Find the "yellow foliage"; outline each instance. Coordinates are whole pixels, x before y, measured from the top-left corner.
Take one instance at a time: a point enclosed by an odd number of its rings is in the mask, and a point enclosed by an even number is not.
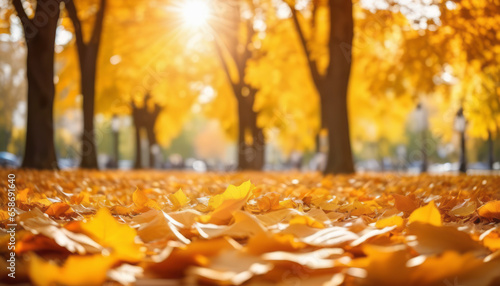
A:
[[[403,226],[404,220],[399,216],[395,215],[390,217],[378,220],[375,225],[376,227],[381,229],[383,228],[392,226],[401,227]]]
[[[90,285],[101,285],[107,280],[107,272],[118,260],[113,256],[96,255],[84,256],[70,256],[61,267],[52,262],[44,260],[36,255],[32,254],[30,258],[29,272],[33,283],[40,286],[51,285],[66,285],[71,286]]]
[[[133,262],[139,261],[144,256],[140,249],[140,245],[135,242],[135,240],[137,233],[134,229],[127,225],[118,223],[106,208],[101,208],[93,218],[88,222],[81,224],[81,229],[99,244],[112,250],[111,255],[118,259]]]
[[[168,195],[169,199],[176,208],[180,208],[184,206],[189,203],[189,199],[184,193],[181,188],[176,193]]]

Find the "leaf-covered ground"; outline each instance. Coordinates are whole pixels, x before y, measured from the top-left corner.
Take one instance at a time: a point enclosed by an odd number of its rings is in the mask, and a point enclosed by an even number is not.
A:
[[[99,285],[103,284],[176,285],[216,284],[231,285],[500,285],[500,176],[435,176],[361,175],[326,177],[312,173],[255,173],[205,174],[150,171],[120,172],[75,171],[61,172],[13,171],[16,176],[16,280],[7,277],[8,241],[8,171],[2,170],[0,202],[0,283],[29,282],[39,285]]]

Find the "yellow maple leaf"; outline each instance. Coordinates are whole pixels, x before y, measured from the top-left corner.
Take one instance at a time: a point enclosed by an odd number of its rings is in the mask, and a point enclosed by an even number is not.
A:
[[[104,247],[112,249],[115,256],[123,260],[130,261],[138,261],[144,256],[140,249],[140,245],[135,242],[135,238],[137,234],[136,230],[125,224],[121,224],[115,220],[115,218],[111,215],[109,210],[105,208],[101,208],[93,218],[88,222],[82,224],[81,227],[83,231],[98,243]]]
[[[96,255],[86,256],[71,255],[61,267],[51,261],[47,261],[35,255],[31,255],[29,267],[29,274],[32,280],[35,285],[66,285],[70,286],[87,285],[101,285],[107,280],[107,272],[118,260],[113,256]]]
[[[33,192],[28,188],[25,188],[25,189],[18,191],[16,195],[16,199],[18,203],[29,203],[29,199],[32,195]]]
[[[81,204],[85,206],[91,205],[90,204],[90,193],[85,191],[84,191],[80,193],[80,194],[72,196],[70,200],[70,203],[73,204]]]
[[[209,206],[215,209],[222,205],[223,202],[227,200],[239,200],[248,197],[251,190],[255,188],[255,187],[250,181],[246,181],[239,186],[229,185],[223,193],[210,198],[209,202]]]
[[[138,188],[137,188],[135,192],[133,194],[133,200],[135,208],[138,212],[142,212],[146,211],[150,209],[155,209],[159,210],[161,209],[155,200],[148,198],[144,191],[143,191]]]
[[[200,217],[200,221],[205,223],[224,224],[228,222],[231,218],[233,213],[238,210],[242,208],[246,203],[248,199],[252,194],[252,189],[256,188],[248,181],[243,183],[238,187],[231,185],[227,188],[223,194],[217,195],[210,199],[209,204],[214,210],[212,213]]]
[[[169,194],[168,197],[169,199],[176,208],[180,208],[186,205],[189,201],[189,199],[182,190],[183,189],[179,189],[178,191],[173,194]]]
[[[1,210],[0,211],[0,221],[6,220],[10,217],[7,211]]]
[[[434,201],[431,201],[430,203],[413,211],[410,216],[408,222],[409,224],[413,222],[419,222],[428,223],[432,225],[438,226],[442,226],[442,221],[440,212],[439,211],[436,207]]]
[[[377,228],[381,229],[387,227],[394,226],[401,227],[403,224],[403,219],[399,216],[395,215],[393,216],[378,220],[375,225]]]
[[[297,215],[293,217],[289,222],[290,225],[298,224],[300,225],[304,225],[315,228],[323,228],[325,227],[324,224],[319,221],[314,219],[307,215]]]

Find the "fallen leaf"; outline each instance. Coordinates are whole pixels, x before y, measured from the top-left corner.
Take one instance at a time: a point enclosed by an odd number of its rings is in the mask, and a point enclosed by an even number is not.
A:
[[[436,207],[434,201],[431,201],[430,203],[413,211],[409,217],[408,222],[410,224],[414,222],[421,222],[426,223],[437,226],[441,226],[442,224],[441,215],[439,211]]]
[[[325,227],[324,224],[314,219],[307,215],[295,215],[289,222],[289,224],[292,225],[297,224],[309,226],[315,228],[323,228]]]
[[[107,272],[117,261],[115,257],[111,256],[96,255],[86,256],[69,256],[62,266],[59,266],[52,262],[44,260],[36,255],[31,255],[29,267],[30,278],[35,285],[66,285],[70,286],[89,285],[102,285],[107,279]]]
[[[45,212],[47,214],[50,216],[55,217],[60,217],[64,215],[70,215],[74,212],[68,204],[63,202],[57,202],[59,203],[55,203],[51,204]]]
[[[480,243],[472,239],[469,235],[450,226],[437,226],[425,223],[416,222],[409,225],[408,229],[410,234],[416,236],[416,241],[410,245],[421,254],[438,254],[447,251],[453,251],[459,253],[473,252],[478,255],[482,255],[486,254],[486,249],[483,248]]]
[[[113,255],[122,260],[133,262],[138,261],[144,256],[140,249],[140,245],[135,242],[135,238],[137,234],[136,230],[125,224],[121,224],[117,222],[106,208],[101,208],[93,218],[88,222],[81,224],[81,227],[84,232],[102,246],[113,250]]]
[[[57,223],[48,217],[37,208],[36,208],[31,211],[24,213],[19,216],[21,226],[22,226],[27,230],[34,234],[41,234],[54,240],[57,244],[71,252],[80,254],[93,253],[100,251],[102,247],[88,236],[80,233],[75,233],[59,226]]]
[[[246,203],[248,199],[251,196],[254,186],[248,181],[237,187],[230,185],[223,194],[215,196],[213,201],[209,203],[214,209],[214,211],[207,215],[200,217],[200,220],[205,223],[223,224],[227,224],[232,217],[233,213],[242,208]]]
[[[404,222],[404,220],[399,216],[395,215],[390,217],[378,220],[374,226],[380,229],[387,227],[394,226],[398,227],[402,227]]]
[[[495,201],[490,201],[483,205],[478,209],[478,214],[483,217],[490,219],[500,219],[500,201],[498,200],[493,200]]]
[[[147,197],[147,196],[144,191],[143,191],[138,188],[137,188],[135,192],[133,194],[133,201],[137,212],[143,212],[147,211],[151,209],[155,209],[159,210],[161,209],[157,203],[157,202]]]
[[[419,207],[419,203],[415,197],[414,195],[404,196],[397,194],[392,194],[392,195],[395,200],[395,207],[400,211],[402,211],[406,213],[410,213],[412,212]]]
[[[177,209],[182,207],[189,203],[189,199],[180,188],[178,191],[173,194],[170,194],[168,197],[170,201]]]
[[[475,201],[472,201],[468,199],[467,199],[461,204],[457,205],[448,212],[452,215],[457,216],[461,216],[463,217],[468,216],[472,214],[476,211],[476,205]]]

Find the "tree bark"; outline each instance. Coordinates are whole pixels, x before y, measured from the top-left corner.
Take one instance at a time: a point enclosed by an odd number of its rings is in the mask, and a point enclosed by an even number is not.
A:
[[[82,73],[82,84],[83,106],[83,132],[82,137],[81,156],[81,160],[80,167],[88,169],[98,169],[97,154],[97,150],[95,142],[94,119],[95,98],[94,97],[94,78],[89,79],[89,75]],[[96,75],[94,74],[92,77]]]
[[[353,34],[352,0],[329,0],[330,21],[329,25],[330,29],[328,49],[329,51],[329,64],[325,75],[321,75],[318,70],[316,63],[312,58],[307,45],[307,41],[298,19],[297,12],[292,7],[292,18],[307,59],[311,76],[320,97],[321,108],[321,125],[328,130],[328,150],[327,163],[324,172],[328,174],[349,173],[354,172],[354,167],[350,139],[347,98],[347,95],[351,64],[351,53]]]
[[[255,32],[253,29],[253,22],[241,18],[241,6],[238,4],[234,5],[228,4],[230,18],[226,17],[231,26],[238,27],[245,26],[246,30],[246,38],[242,40],[238,38],[238,29],[231,29],[227,30],[224,37],[217,37],[215,43],[215,47],[228,81],[231,85],[234,95],[238,103],[238,140],[237,144],[238,170],[260,170],[264,167],[265,161],[265,142],[262,129],[257,126],[257,113],[253,111],[253,104],[257,90],[248,85],[244,81],[245,75],[245,71],[248,62],[252,57],[252,51],[249,47]],[[230,60],[236,65],[236,72],[238,76],[238,81],[233,81],[230,70]],[[245,134],[250,134],[252,137],[252,143],[245,142]],[[229,56],[224,56],[226,51]],[[242,49],[237,48],[242,47]]]
[[[262,170],[265,162],[265,142],[263,132],[263,130],[257,126],[257,113],[253,110],[253,106],[255,98],[256,90],[251,90],[249,95],[245,96],[239,95],[237,96],[238,100],[239,130],[238,139],[238,170]],[[246,142],[245,136],[248,132],[252,138],[251,142]]]
[[[27,16],[20,0],[14,0],[13,3],[23,26],[27,48],[27,74],[28,84],[26,140],[24,156],[22,164],[22,168],[47,169],[58,169],[58,165],[55,151],[54,140],[53,113],[53,106],[55,94],[54,77],[54,55],[56,30],[60,12],[59,1],[39,0],[36,5],[35,16],[31,21]]]
[[[142,155],[141,133],[141,129],[143,125],[142,118],[141,109],[140,109],[133,103],[131,104],[132,108],[132,116],[135,128],[135,142],[136,140],[135,149],[135,158],[134,169],[141,169],[142,167],[142,158],[141,153]]]
[[[148,144],[149,146],[148,150],[149,156],[149,167],[151,168],[155,168],[156,164],[156,156],[158,155],[153,152],[154,150],[153,148],[156,144],[157,146],[156,136],[154,132],[154,125],[152,126],[147,126],[146,130],[148,139]]]
[[[489,170],[493,170],[495,158],[494,160],[494,145],[492,133],[491,131],[488,131],[488,166]]]
[[[159,114],[162,108],[159,105],[155,104],[154,109],[151,113],[145,105],[144,112],[146,116],[145,128],[147,133],[148,141],[149,149],[148,147],[149,158],[149,162],[150,168],[156,168],[157,158],[155,157],[159,154],[155,154],[153,147],[157,145],[157,141],[155,132],[154,128]]]
[[[83,98],[83,127],[81,157],[80,167],[90,169],[98,169],[97,154],[97,150],[95,140],[94,116],[95,112],[95,82],[96,76],[97,60],[101,37],[103,26],[104,15],[106,6],[106,0],[101,0],[99,10],[97,11],[91,37],[89,42],[85,44],[80,20],[75,6],[73,0],[69,0],[66,5],[69,17],[72,21],[74,28],[80,66],[81,80],[81,90]]]
[[[325,90],[320,92],[322,107],[322,114],[326,112],[326,115],[322,115],[326,122],[323,124],[328,127],[329,145],[329,149],[325,173],[354,173],[354,167],[350,139],[347,100],[348,85],[349,81],[351,64],[351,52],[353,36],[353,25],[352,4],[351,0],[330,0],[330,34],[329,47],[330,61],[325,84]]]
[[[156,154],[154,154],[152,147],[157,144],[156,135],[154,129],[158,116],[162,109],[163,108],[155,103],[153,111],[149,111],[147,105],[150,98],[151,98],[149,94],[145,94],[143,105],[140,109],[134,102],[131,103],[132,111],[132,115],[135,127],[136,139],[136,157],[134,167],[136,169],[142,168],[142,152],[141,133],[141,129],[145,129],[148,140],[149,167],[154,168],[156,165]]]
[[[336,174],[343,173],[350,173],[354,172],[350,139],[348,118],[347,109],[347,98],[344,96],[336,96],[331,94],[335,87],[331,87],[324,91],[321,97],[321,111],[324,122],[324,126],[328,131],[328,148],[327,163],[323,172]],[[340,84],[337,79],[335,84]]]

